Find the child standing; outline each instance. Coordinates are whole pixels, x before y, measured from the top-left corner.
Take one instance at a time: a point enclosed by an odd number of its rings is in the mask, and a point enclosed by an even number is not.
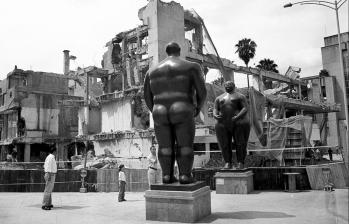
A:
[[[125,168],[123,164],[122,164],[120,165],[119,166],[119,190],[118,201],[121,202],[126,201],[124,197],[125,197],[125,193],[126,179],[124,169]]]

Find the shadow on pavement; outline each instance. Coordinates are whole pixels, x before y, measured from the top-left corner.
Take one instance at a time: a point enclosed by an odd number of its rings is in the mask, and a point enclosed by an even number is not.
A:
[[[209,216],[198,222],[201,223],[210,223],[218,219],[260,219],[283,218],[287,218],[296,217],[293,215],[289,215],[285,213],[281,212],[274,212],[254,211],[240,211],[236,212],[219,212],[213,213]]]
[[[60,206],[56,206],[51,209],[54,210],[73,210],[80,209],[88,207],[89,206],[80,206],[66,205],[62,205]],[[42,205],[40,204],[37,204],[28,206],[26,207],[36,207],[41,209]]]
[[[132,202],[145,201],[143,200],[130,199],[126,199],[126,201],[121,201],[123,202],[115,201],[119,203],[125,203]]]

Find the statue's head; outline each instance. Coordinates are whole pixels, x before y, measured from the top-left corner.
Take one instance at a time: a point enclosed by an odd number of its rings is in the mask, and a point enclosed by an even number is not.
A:
[[[171,42],[167,44],[166,48],[166,52],[168,55],[169,56],[179,56],[180,54],[180,50],[181,50],[180,46],[176,43],[175,42]]]
[[[232,81],[226,81],[224,84],[224,85],[226,92],[230,93],[234,91],[235,89],[235,83]]]

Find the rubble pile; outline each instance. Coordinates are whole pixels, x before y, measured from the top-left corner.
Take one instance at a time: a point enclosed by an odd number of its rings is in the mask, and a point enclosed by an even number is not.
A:
[[[111,154],[108,155],[104,154],[100,155],[96,157],[88,154],[87,156],[86,167],[88,169],[117,169],[118,167],[118,163],[117,158]],[[79,170],[83,168],[84,168],[85,159],[84,159],[82,155],[77,155],[79,156],[73,156],[71,157],[72,163],[72,168],[75,170]]]

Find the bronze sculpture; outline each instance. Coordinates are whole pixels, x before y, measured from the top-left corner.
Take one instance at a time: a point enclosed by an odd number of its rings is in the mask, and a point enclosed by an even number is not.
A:
[[[250,125],[248,113],[248,104],[245,96],[235,91],[235,84],[231,81],[226,81],[224,85],[226,92],[219,96],[215,99],[213,115],[217,122],[215,126],[216,133],[219,146],[222,152],[223,158],[225,162],[224,169],[232,169],[232,138],[234,139],[234,143],[236,150],[238,165],[239,169],[243,168],[246,155],[246,151],[250,130]]]
[[[195,130],[194,116],[198,115],[206,97],[206,90],[202,71],[200,65],[180,58],[180,46],[176,43],[172,42],[167,45],[166,52],[169,56],[152,69],[149,70],[145,77],[144,86],[144,96],[147,106],[153,114],[155,133],[159,146],[158,157],[163,173],[163,183],[173,183],[177,179],[173,176],[175,159],[177,161],[179,172],[179,182],[182,184],[187,184],[192,182],[192,168],[194,156],[193,151],[193,145]],[[196,99],[196,103],[194,105],[194,95]]]

